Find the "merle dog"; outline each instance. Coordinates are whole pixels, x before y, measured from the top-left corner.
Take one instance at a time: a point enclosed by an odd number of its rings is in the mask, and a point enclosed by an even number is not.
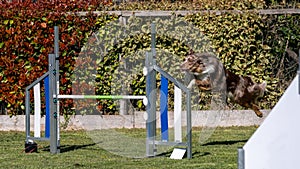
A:
[[[262,97],[266,88],[266,83],[257,83],[252,80],[249,76],[238,75],[226,69],[223,65],[213,54],[209,53],[194,53],[192,52],[186,56],[185,61],[181,65],[181,70],[186,71],[195,76],[195,78],[189,83],[188,88],[192,88],[193,85],[197,85],[200,90],[209,91],[226,91],[226,103],[229,97],[233,102],[238,104],[246,108],[250,108],[255,112],[258,117],[263,117],[263,113],[261,112],[259,107],[257,103],[257,98]]]

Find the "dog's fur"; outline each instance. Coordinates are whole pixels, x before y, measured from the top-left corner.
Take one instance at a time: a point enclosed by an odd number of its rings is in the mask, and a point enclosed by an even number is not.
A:
[[[192,52],[186,56],[185,61],[181,65],[181,70],[186,71],[195,76],[195,78],[189,83],[188,88],[192,88],[193,85],[197,85],[200,90],[209,91],[226,91],[227,95],[233,102],[238,104],[246,108],[251,108],[255,112],[258,117],[263,117],[263,113],[258,109],[260,109],[257,103],[257,99],[263,96],[266,86],[265,82],[259,84],[255,82],[248,76],[243,76],[235,74],[226,69],[223,65],[213,54],[207,53],[194,53]]]

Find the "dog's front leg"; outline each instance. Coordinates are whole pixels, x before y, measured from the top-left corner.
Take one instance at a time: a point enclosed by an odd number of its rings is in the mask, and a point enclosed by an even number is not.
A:
[[[206,78],[202,80],[197,80],[195,81],[195,85],[196,85],[201,89],[199,90],[207,91],[211,90],[211,86],[210,81],[208,78]]]
[[[240,105],[246,108],[251,108],[255,113],[258,117],[262,118],[263,117],[263,113],[260,111],[259,106],[255,105],[257,104],[242,102],[238,102]]]
[[[188,89],[192,89],[193,85],[197,84],[196,83],[196,79],[192,79],[187,87]]]
[[[259,117],[262,118],[263,116],[263,114],[260,110],[258,106],[252,103],[251,105],[253,105],[251,107],[253,111],[254,109],[255,114]]]

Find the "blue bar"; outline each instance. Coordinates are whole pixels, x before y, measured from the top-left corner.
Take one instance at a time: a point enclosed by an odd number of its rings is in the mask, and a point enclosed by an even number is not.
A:
[[[46,114],[45,119],[45,136],[46,138],[50,138],[50,99],[49,101],[50,97],[50,91],[49,80],[49,76],[47,76],[44,80],[45,96],[45,102],[46,110],[45,108],[46,113],[44,114]]]
[[[161,80],[160,97],[160,104],[161,128],[161,140],[164,141],[168,141],[168,79],[161,75]]]

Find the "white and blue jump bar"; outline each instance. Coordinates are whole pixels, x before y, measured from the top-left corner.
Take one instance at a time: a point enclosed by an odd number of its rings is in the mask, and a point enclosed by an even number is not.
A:
[[[41,137],[41,111],[42,113],[41,106],[41,96],[40,87],[40,83],[38,83],[33,87],[34,89],[34,137],[39,138],[37,137]],[[46,138],[50,138],[50,113],[49,106],[50,102],[49,95],[49,77],[47,76],[44,80],[44,85],[45,93],[44,91],[45,99],[45,133],[44,137]]]
[[[168,125],[168,80],[163,76],[161,76],[161,80],[160,97],[160,107],[161,131],[161,140],[163,141],[167,141],[169,140]]]
[[[132,95],[59,95],[58,94],[57,99],[106,99],[110,100],[129,99],[133,100],[135,99],[142,100],[145,105],[147,104],[147,100],[146,96]],[[38,83],[33,87],[34,89],[34,137],[41,137],[41,108],[41,96],[40,83]],[[49,79],[47,76],[44,80],[45,92],[44,90],[45,100],[45,115],[46,113],[45,120],[45,138],[49,138],[50,136],[50,108],[49,110],[50,104]]]
[[[161,79],[160,98],[160,110],[161,130],[161,140],[166,142],[169,141],[169,137],[168,110],[168,80],[162,74]],[[177,142],[182,142],[182,132],[181,118],[182,94],[182,90],[175,86],[174,89],[174,141]]]

